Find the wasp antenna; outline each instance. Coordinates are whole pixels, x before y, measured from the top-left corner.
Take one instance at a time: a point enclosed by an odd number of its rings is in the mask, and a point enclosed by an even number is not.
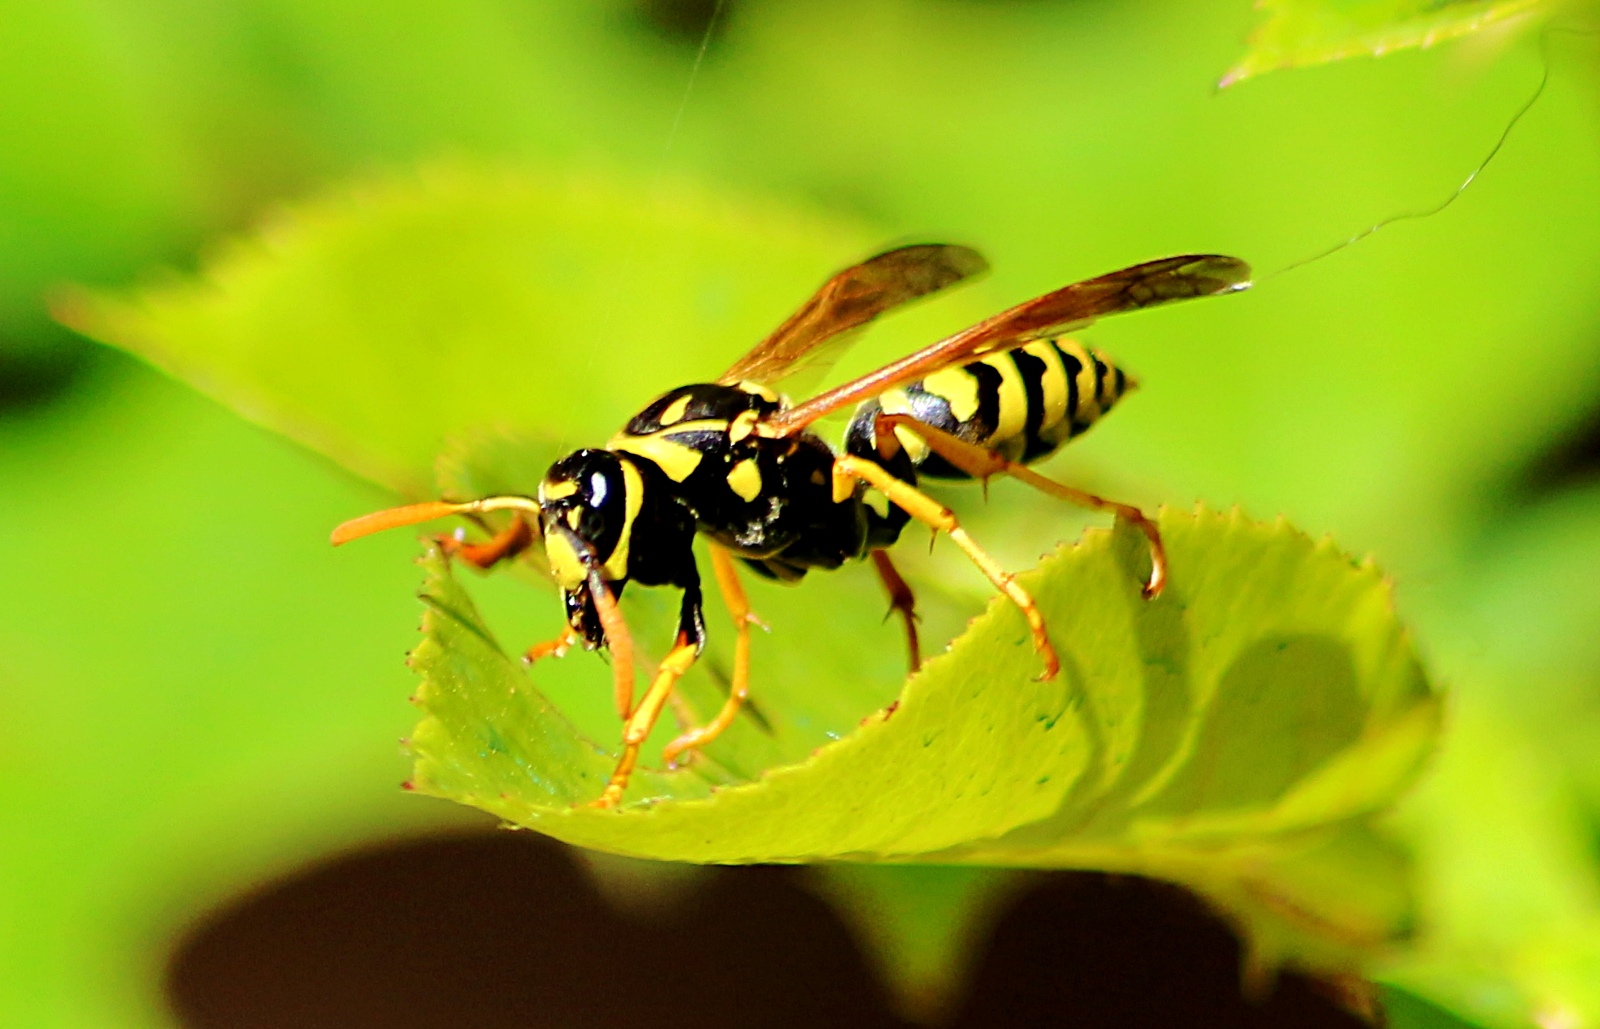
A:
[[[453,514],[482,512],[508,509],[525,510],[537,515],[540,510],[538,502],[530,498],[517,496],[503,496],[462,503],[455,503],[440,501],[424,502],[385,510],[355,518],[336,527],[329,538],[334,546],[384,530],[428,521]]]
[[[334,529],[329,537],[334,546],[387,529],[428,521],[458,512],[465,506],[438,501],[420,503],[376,512],[347,521]]]

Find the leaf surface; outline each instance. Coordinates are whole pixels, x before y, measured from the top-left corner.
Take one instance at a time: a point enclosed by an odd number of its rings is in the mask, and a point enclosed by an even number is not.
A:
[[[129,295],[77,292],[57,302],[57,315],[87,335],[128,349],[249,417],[407,496],[425,496],[432,488],[434,459],[459,437],[493,427],[544,438],[546,466],[563,438],[603,440],[648,398],[684,381],[710,381],[740,350],[765,335],[832,272],[870,247],[852,226],[754,202],[731,203],[679,185],[646,190],[627,183],[451,165],[379,181],[287,210],[259,233],[229,245],[196,277],[175,278]]]
[[[1424,47],[1459,37],[1549,5],[1546,0],[1258,0],[1257,7],[1269,13],[1266,21],[1253,32],[1245,57],[1220,80],[1222,88],[1267,71],[1318,64],[1359,56],[1379,56],[1397,49]]]
[[[949,650],[908,681],[892,711],[870,677],[817,679],[787,662],[757,659],[754,687],[767,728],[745,725],[710,746],[704,765],[637,774],[620,811],[590,809],[611,769],[613,739],[579,733],[501,647],[444,561],[427,556],[425,640],[413,656],[425,716],[412,738],[416,789],[473,805],[579,845],[642,857],[699,862],[895,861],[1106,869],[1162,876],[1192,885],[1248,926],[1264,963],[1286,956],[1336,967],[1403,932],[1408,916],[1403,863],[1368,823],[1413,777],[1436,737],[1439,711],[1377,571],[1281,524],[1255,524],[1238,514],[1165,512],[1161,520],[1172,557],[1173,586],[1155,603],[1139,599],[1143,551],[1133,533],[1093,531],[1020,578],[1040,602],[1063,660],[1063,674],[1045,683],[1019,611],[996,601]],[[830,604],[801,623],[769,617],[782,655],[855,644],[856,628],[825,628],[848,605]],[[573,656],[589,663],[592,689],[603,692],[608,673],[590,656]],[[804,589],[834,593],[837,584],[821,578]]]

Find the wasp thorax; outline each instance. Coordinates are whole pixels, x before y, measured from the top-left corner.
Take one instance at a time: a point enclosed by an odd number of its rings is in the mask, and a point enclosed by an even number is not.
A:
[[[565,590],[576,590],[592,568],[598,568],[605,581],[627,579],[628,536],[633,515],[637,510],[640,487],[637,470],[609,450],[584,448],[552,464],[539,489],[545,544],[550,567],[558,585]]]

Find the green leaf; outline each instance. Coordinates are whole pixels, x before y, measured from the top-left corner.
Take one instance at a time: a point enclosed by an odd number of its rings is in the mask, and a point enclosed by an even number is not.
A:
[[[961,994],[973,969],[973,960],[988,940],[997,920],[1008,903],[1033,880],[1024,872],[981,867],[945,865],[836,864],[815,865],[812,876],[815,889],[830,900],[877,961],[879,975],[892,989],[902,1015],[916,1024],[938,1024],[947,1013],[952,999]]]
[[[968,984],[976,956],[981,953],[1003,911],[1035,879],[1025,872],[948,864],[820,864],[813,869],[813,889],[830,900],[868,950],[869,957],[877,957],[878,973],[892,989],[902,1015],[916,1024],[938,1024]]]
[[[851,599],[865,592],[819,576],[802,590],[765,589],[752,594],[778,645],[756,656],[753,687],[763,718],[743,718],[688,769],[638,772],[619,811],[588,808],[611,772],[615,724],[608,734],[582,734],[535,686],[546,666],[530,675],[506,653],[437,552],[427,555],[425,639],[413,655],[425,717],[412,737],[415,789],[471,804],[578,845],[643,857],[702,862],[883,861],[1108,869],[1170,878],[1198,889],[1245,926],[1261,968],[1286,958],[1337,968],[1404,932],[1409,918],[1403,863],[1368,823],[1413,777],[1438,733],[1438,708],[1377,571],[1280,523],[1265,526],[1238,515],[1167,512],[1160,519],[1171,556],[1172,584],[1157,602],[1138,597],[1144,554],[1136,533],[1092,531],[1019,578],[1038,600],[1064,662],[1061,676],[1044,683],[1021,615],[1009,602],[994,601],[945,655],[929,660],[888,711],[879,651]],[[837,645],[860,662],[819,676],[817,654]],[[668,623],[638,604],[640,639],[666,639]],[[575,655],[564,664],[586,663],[590,691],[604,695],[609,673],[591,657]],[[827,606],[784,608],[772,602],[808,591],[827,591]],[[690,706],[704,717],[716,700],[690,690]],[[714,633],[710,664],[732,632]]]
[[[1219,83],[1224,88],[1245,78],[1273,70],[1318,64],[1358,56],[1379,56],[1397,49],[1424,47],[1474,32],[1546,5],[1546,0],[1258,0],[1257,6],[1268,12],[1268,20],[1253,33],[1245,56]]]
[[[128,296],[78,292],[57,303],[58,317],[93,338],[127,348],[255,421],[275,429],[404,494],[422,496],[433,482],[433,461],[456,437],[492,426],[545,439],[552,458],[561,436],[604,439],[646,399],[677,383],[711,379],[785,317],[830,273],[871,249],[856,227],[750,201],[732,202],[674,183],[648,190],[619,180],[552,176],[452,165],[364,185],[284,212],[261,232],[222,251],[198,278],[176,278]]]

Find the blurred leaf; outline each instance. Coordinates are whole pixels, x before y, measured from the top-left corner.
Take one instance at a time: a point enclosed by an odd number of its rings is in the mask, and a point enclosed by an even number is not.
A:
[[[409,729],[408,676],[398,660],[416,625],[408,539],[378,539],[360,552],[330,554],[325,527],[355,506],[376,504],[379,491],[329,472],[326,462],[242,422],[212,402],[108,351],[84,380],[99,393],[81,392],[28,418],[0,419],[0,545],[8,578],[27,598],[7,605],[0,636],[0,771],[0,926],[0,1025],[79,1029],[171,1029],[175,1024],[159,981],[171,946],[209,908],[231,895],[366,840],[486,820],[474,811],[406,797],[396,788],[407,772],[394,741]],[[205,644],[173,650],[176,625]],[[72,544],[39,546],[43,525]]]
[[[283,213],[258,236],[228,247],[197,280],[178,279],[131,296],[77,292],[58,302],[59,317],[91,337],[125,347],[247,416],[323,452],[375,481],[415,496],[428,488],[434,458],[451,437],[485,425],[604,438],[647,398],[676,383],[714,378],[738,353],[776,325],[834,269],[868,250],[858,230],[780,209],[716,200],[679,185],[651,191],[620,184],[454,166],[373,184]]]
[[[1267,71],[1318,64],[1358,56],[1380,56],[1396,49],[1427,46],[1464,35],[1546,5],[1546,0],[1257,0],[1257,7],[1269,12],[1268,20],[1253,33],[1246,56],[1224,76],[1219,85],[1225,87]]]
[[[877,960],[880,977],[893,988],[902,1015],[917,1024],[937,1024],[951,1002],[966,986],[974,955],[987,938],[1001,909],[1030,878],[1014,870],[964,866],[861,864],[818,864],[811,873],[818,891],[830,900]]]
[[[1391,987],[1381,989],[1381,1004],[1386,1020],[1387,1029],[1482,1029],[1480,1027],[1465,1021],[1446,1010],[1428,1002],[1406,991]]]
[[[1144,554],[1135,533],[1095,531],[1021,578],[1041,604],[1063,659],[1063,674],[1043,684],[1022,617],[1010,603],[993,603],[966,634],[907,683],[896,710],[874,712],[884,697],[847,674],[821,679],[788,662],[756,662],[756,696],[773,731],[760,750],[732,731],[709,748],[709,760],[675,772],[640,771],[619,811],[589,809],[611,771],[611,754],[572,727],[498,644],[443,560],[429,553],[424,642],[413,655],[425,717],[413,735],[416,789],[457,800],[580,845],[644,857],[707,862],[872,860],[1104,869],[1155,875],[1191,885],[1245,924],[1260,968],[1287,957],[1327,967],[1343,966],[1405,930],[1408,916],[1403,864],[1365,823],[1409,782],[1435,739],[1438,709],[1376,571],[1290,529],[1230,515],[1163,513],[1174,578],[1164,597],[1148,603],[1137,594]],[[789,655],[838,649],[848,659],[865,648],[834,605],[810,626],[770,618]],[[607,674],[588,658],[593,692],[604,693]]]

